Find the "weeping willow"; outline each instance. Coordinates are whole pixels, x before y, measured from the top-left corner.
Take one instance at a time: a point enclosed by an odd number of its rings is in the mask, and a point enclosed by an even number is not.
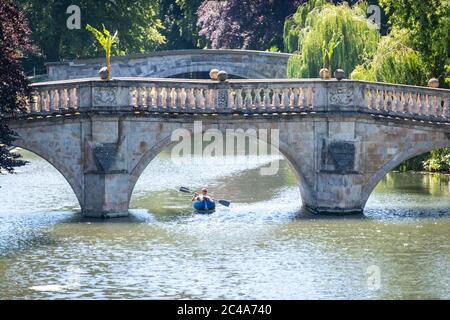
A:
[[[348,73],[352,72],[356,66],[362,63],[375,53],[380,37],[376,26],[366,18],[366,10],[367,6],[364,2],[351,7],[346,3],[339,5],[317,1],[314,8],[305,15],[306,11],[310,9],[309,4],[300,7],[297,12],[286,26],[285,39],[289,46],[295,45],[294,35],[298,34],[297,40],[298,54],[290,59],[288,65],[288,76],[296,78],[307,78],[318,77],[319,72],[322,67],[330,67],[323,62],[328,61],[326,50],[322,50],[334,39],[341,39],[334,49],[331,59],[331,67],[334,71],[337,67],[343,69]]]
[[[315,9],[329,3],[329,0],[310,0],[298,7],[297,11],[291,16],[286,19],[284,26],[284,32],[283,37],[284,47],[285,51],[292,53],[297,52],[301,49],[299,46],[302,42],[302,35],[304,34],[303,30],[306,26],[306,20],[309,13]]]
[[[410,48],[410,41],[408,31],[404,29],[393,29],[390,34],[382,38],[379,44],[376,52],[372,59],[365,63],[356,67],[351,75],[351,79],[404,84],[413,85],[426,85],[427,81],[427,74],[426,65],[419,53]]]

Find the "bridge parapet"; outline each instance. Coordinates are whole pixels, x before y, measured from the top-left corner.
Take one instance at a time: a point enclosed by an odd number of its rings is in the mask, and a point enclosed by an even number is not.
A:
[[[84,79],[33,84],[35,91],[26,116],[41,116],[62,115],[77,112],[137,112],[183,114],[234,114],[287,114],[307,112],[357,112],[433,121],[450,121],[450,90],[348,80],[343,81],[312,79],[230,80],[223,83],[209,80],[125,78],[120,78],[110,81],[103,81],[95,79]]]

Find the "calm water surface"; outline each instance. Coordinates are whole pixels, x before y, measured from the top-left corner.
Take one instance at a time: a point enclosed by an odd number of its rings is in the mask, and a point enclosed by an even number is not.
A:
[[[0,175],[0,299],[122,298],[127,299],[153,298],[220,299],[345,299],[403,298],[450,299],[450,180],[448,176],[405,173],[390,173],[378,186],[369,201],[363,218],[331,219],[305,217],[300,209],[301,204],[295,178],[286,160],[281,160],[279,174],[275,176],[261,176],[258,170],[277,158],[260,158],[242,157],[227,165],[213,159],[180,167],[173,164],[166,154],[161,154],[149,165],[137,185],[132,198],[132,217],[105,221],[89,220],[80,218],[78,203],[69,186],[58,172],[45,161],[25,152],[31,164],[18,170],[17,175]],[[207,184],[216,195],[234,201],[230,208],[220,207],[213,215],[193,215],[188,195],[177,192],[179,185],[198,187]],[[379,270],[380,280],[378,287],[373,270]]]

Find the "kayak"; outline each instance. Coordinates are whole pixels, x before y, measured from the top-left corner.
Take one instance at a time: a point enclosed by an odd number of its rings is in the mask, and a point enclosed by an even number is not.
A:
[[[197,212],[202,213],[209,213],[214,212],[215,208],[215,202],[209,199],[205,199],[203,200],[197,200],[193,202],[193,207]]]

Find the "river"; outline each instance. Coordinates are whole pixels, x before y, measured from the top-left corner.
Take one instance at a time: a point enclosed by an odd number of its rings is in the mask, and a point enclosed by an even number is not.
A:
[[[450,176],[413,173],[390,173],[379,184],[369,200],[364,217],[339,219],[310,217],[301,211],[301,202],[296,179],[286,160],[281,159],[279,173],[274,176],[261,176],[258,169],[280,159],[274,157],[241,157],[229,164],[212,159],[176,167],[165,152],[159,155],[144,172],[133,193],[131,217],[101,221],[80,218],[78,203],[68,184],[58,172],[45,161],[27,152],[23,152],[30,164],[19,169],[16,175],[0,175],[0,299],[302,299],[450,299]],[[195,188],[206,184],[215,195],[232,201],[230,208],[220,207],[213,215],[193,215],[189,196],[176,191],[180,184]]]

